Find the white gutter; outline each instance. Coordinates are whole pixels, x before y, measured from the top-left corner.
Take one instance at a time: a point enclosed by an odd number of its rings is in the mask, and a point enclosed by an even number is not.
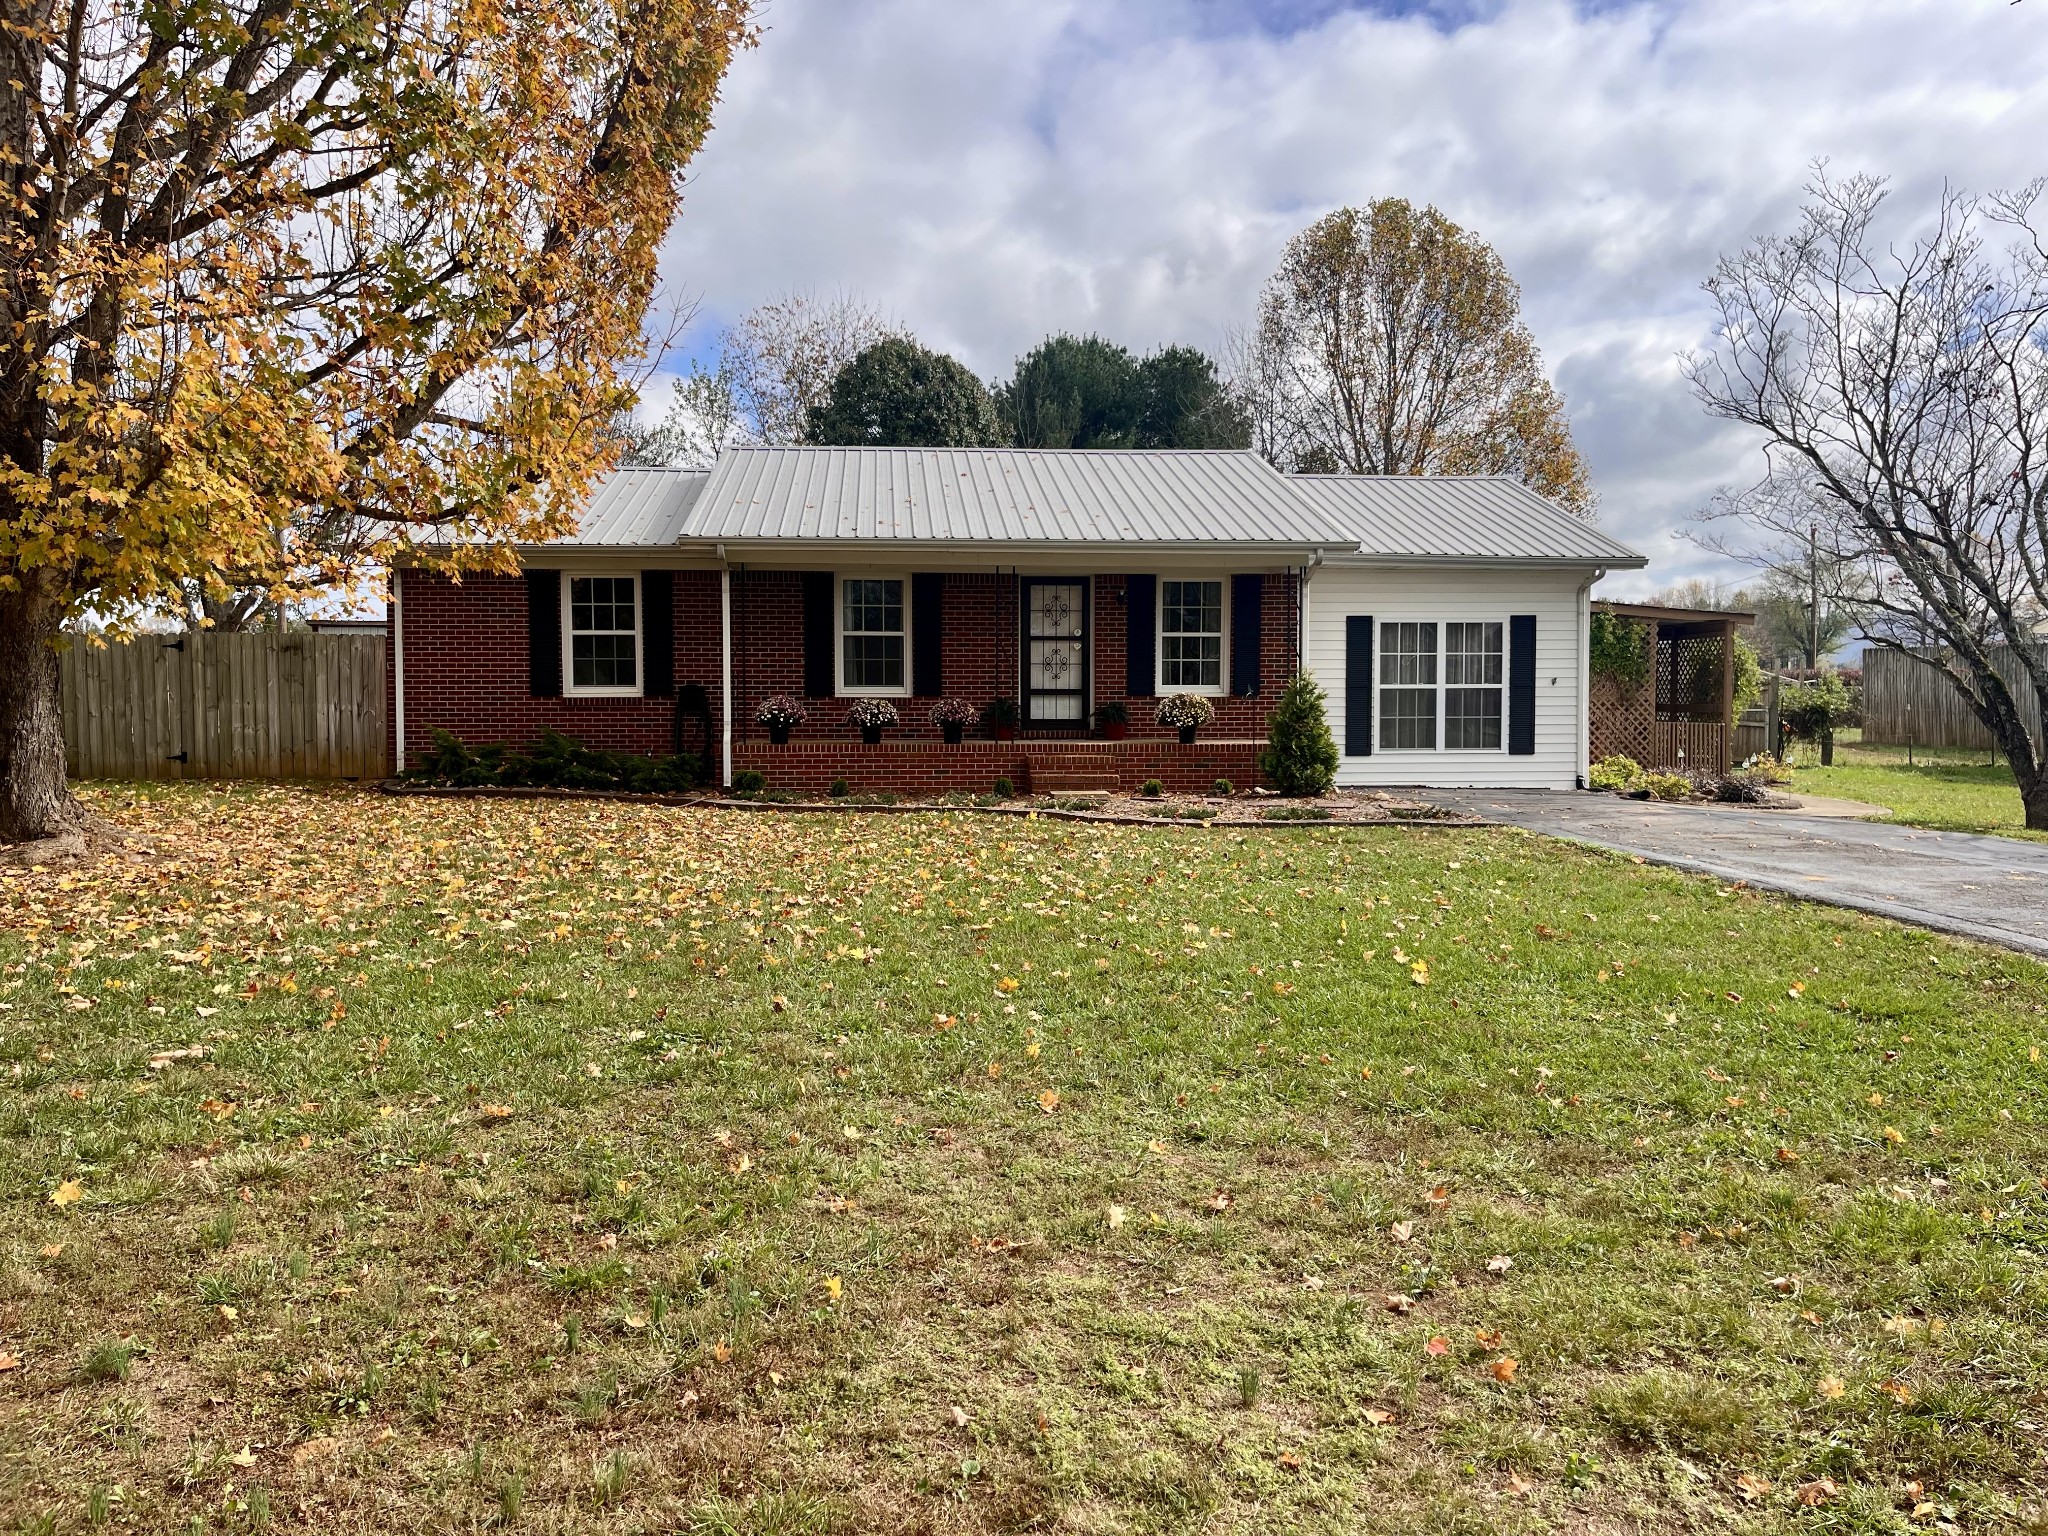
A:
[[[725,547],[720,543],[718,550],[721,566],[721,703],[722,725],[722,784],[729,790],[733,783],[733,720],[732,611],[732,576],[730,564],[725,562]]]
[[[406,748],[406,697],[401,568],[394,567],[391,572],[391,603],[395,709],[395,774],[402,775],[405,770]]]

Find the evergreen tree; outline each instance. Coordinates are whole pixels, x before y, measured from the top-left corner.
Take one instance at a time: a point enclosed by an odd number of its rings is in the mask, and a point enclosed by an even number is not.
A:
[[[891,337],[862,350],[835,376],[826,402],[810,411],[805,437],[808,443],[826,445],[952,447],[1001,445],[1006,439],[987,390],[971,371],[956,360],[904,338]]]
[[[1296,675],[1283,692],[1269,726],[1269,742],[1261,757],[1261,770],[1281,793],[1289,795],[1321,795],[1333,786],[1340,757],[1325,714],[1326,695],[1310,674],[1303,672]]]

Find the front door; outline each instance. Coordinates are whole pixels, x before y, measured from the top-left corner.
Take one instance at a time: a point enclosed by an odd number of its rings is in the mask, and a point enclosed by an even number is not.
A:
[[[1081,728],[1089,711],[1088,647],[1088,582],[1086,578],[1026,578],[1023,582],[1024,722],[1027,726]]]

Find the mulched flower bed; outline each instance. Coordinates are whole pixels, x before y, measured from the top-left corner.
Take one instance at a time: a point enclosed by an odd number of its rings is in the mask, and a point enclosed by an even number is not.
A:
[[[743,798],[703,792],[687,794],[640,794],[623,791],[434,786],[412,781],[384,780],[379,787],[388,794],[464,798],[601,799],[678,806],[693,805],[769,811],[919,812],[969,810],[1004,815],[1148,825],[1271,827],[1334,825],[1487,826],[1488,819],[1382,791],[1347,791],[1314,798],[1291,798],[1256,793],[1229,796],[1086,794],[1051,796],[949,796],[926,800],[868,793],[813,800],[774,792]]]

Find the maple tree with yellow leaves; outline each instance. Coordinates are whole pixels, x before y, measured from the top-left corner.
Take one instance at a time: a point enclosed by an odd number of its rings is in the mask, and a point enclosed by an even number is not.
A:
[[[0,5],[0,840],[37,839],[79,830],[86,818],[66,789],[55,654],[65,623],[87,616],[115,628],[189,590],[259,589],[278,599],[369,578],[403,557],[454,567],[506,563],[509,543],[556,535],[610,451],[600,429],[633,398],[624,370],[640,354],[659,250],[729,61],[750,39],[749,0],[520,0],[507,4],[326,0],[5,0]]]

